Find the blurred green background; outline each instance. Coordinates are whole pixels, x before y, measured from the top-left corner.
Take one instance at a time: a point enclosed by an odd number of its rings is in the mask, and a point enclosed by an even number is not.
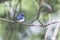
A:
[[[17,15],[19,14],[20,12],[23,12],[24,13],[25,17],[26,18],[25,21],[26,23],[28,23],[28,24],[31,23],[32,24],[37,15],[37,12],[39,8],[39,1],[41,1],[41,0],[0,0],[0,18],[5,18],[6,19],[14,20],[15,21]],[[31,29],[30,29],[30,26],[23,25],[18,23],[11,23],[11,22],[3,21],[3,20],[0,20],[0,40],[44,40],[44,33],[45,31],[42,31],[42,32],[41,31],[38,33],[37,34],[33,34]],[[48,12],[48,9],[42,4],[43,5],[40,12],[39,20],[41,20],[42,23],[44,24],[46,24],[49,20],[57,18],[59,19],[60,18],[60,0],[43,0],[52,7],[52,12]],[[8,2],[7,5],[8,5],[8,3],[10,2],[10,5],[11,7],[16,7],[14,14],[15,16],[11,18],[9,14],[10,9],[8,9],[8,6],[6,6],[6,4],[4,3]],[[60,40],[60,32],[59,31],[57,36],[57,40]],[[12,12],[11,15],[13,15]],[[37,29],[34,29],[37,30]],[[39,28],[40,29],[40,28]],[[20,33],[20,34],[19,34]],[[20,36],[19,36],[20,35]]]

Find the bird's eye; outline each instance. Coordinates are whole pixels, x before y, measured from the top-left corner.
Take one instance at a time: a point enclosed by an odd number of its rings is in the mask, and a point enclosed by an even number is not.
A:
[[[25,15],[20,15],[23,16]]]

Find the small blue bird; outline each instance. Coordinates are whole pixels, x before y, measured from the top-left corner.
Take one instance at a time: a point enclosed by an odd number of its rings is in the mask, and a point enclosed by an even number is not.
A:
[[[25,21],[24,13],[20,13],[17,17],[17,22],[24,22],[24,19]]]

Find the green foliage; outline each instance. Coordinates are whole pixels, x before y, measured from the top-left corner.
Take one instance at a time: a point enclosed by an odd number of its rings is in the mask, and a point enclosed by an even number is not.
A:
[[[4,3],[0,4],[0,16],[4,15],[4,4],[2,4]]]
[[[37,10],[40,9],[38,8],[39,5],[38,5],[38,2],[39,0],[36,1],[33,1],[33,0],[22,0],[22,2],[21,3],[22,5],[20,6],[20,2],[18,3],[17,8],[19,8],[18,12],[17,12],[17,16],[20,13],[20,7],[22,7],[22,11],[24,13],[26,19],[25,20],[26,23],[31,23],[35,16],[36,18]],[[19,23],[13,24],[13,23],[10,26],[8,22],[5,22],[5,21],[0,21],[0,34],[3,37],[3,36],[6,36],[5,34],[7,34],[8,35],[5,40],[8,40],[10,33],[11,33],[11,30],[6,30],[6,27],[11,27],[11,26],[14,26],[15,27],[16,26],[16,28],[19,28],[19,30],[18,29],[15,30],[15,29],[12,31],[12,35],[10,40],[19,40],[19,38],[18,35],[16,35],[19,32],[23,31],[24,32],[27,29],[27,26],[20,24]],[[48,10],[43,12],[43,10],[44,8],[41,9],[42,11],[41,11],[41,14],[39,20],[41,20],[43,23],[46,23],[49,20],[49,17],[51,17],[52,16],[53,17],[54,14],[56,16],[56,13],[58,15],[60,14],[60,12],[59,13],[57,13],[60,10],[60,0],[45,0],[45,2],[47,2],[48,4],[51,5],[54,12],[51,13],[47,13]],[[9,16],[6,16],[6,14],[8,14],[8,10],[4,3],[2,3],[0,4],[0,16],[1,18],[4,18]],[[39,40],[38,38],[43,39],[42,37],[43,37],[44,35],[43,35],[44,33],[41,33],[37,35],[32,35],[32,37],[31,38],[32,40]],[[17,4],[18,0],[13,0],[11,1],[11,5],[14,6]],[[8,32],[8,33],[5,33]],[[5,14],[5,13],[7,13]],[[14,26],[14,25],[16,25]],[[46,8],[45,8],[46,9]],[[60,34],[59,34],[60,35]],[[16,39],[15,39],[16,38]]]
[[[37,8],[37,6],[38,8],[37,3],[33,2],[30,0],[22,0],[22,8],[25,14],[26,20],[26,21],[30,21],[31,20],[36,16]]]
[[[19,40],[19,38],[18,35],[16,35],[17,32],[20,32],[23,31],[24,32],[26,30],[27,27],[25,25],[19,24],[18,23],[16,24],[16,28],[19,28],[19,29],[16,29],[20,31],[13,30],[12,31],[11,30],[9,31],[9,30],[6,30],[6,27],[11,27],[14,26],[15,24],[12,24],[10,25],[10,23],[7,24],[6,22],[3,21],[3,22],[1,21],[2,23],[0,23],[1,26],[0,27],[2,28],[0,30],[2,30],[0,34],[3,35],[3,39],[5,37],[5,39],[4,40]],[[31,0],[22,0],[22,12],[24,12],[25,16],[26,19],[25,19],[25,22],[31,22],[32,19],[35,17],[37,11],[36,11],[38,6],[37,3],[34,2],[34,3]],[[5,15],[5,13],[8,14],[8,10],[7,7],[5,6],[5,4],[0,4],[0,17],[4,17],[5,18],[6,17],[9,17]],[[11,1],[11,4],[13,6],[16,5],[17,2],[15,0]],[[21,7],[20,5],[20,3],[18,4],[18,7]],[[18,13],[21,13],[19,12],[17,13],[18,16]],[[3,15],[5,15],[5,17]],[[7,35],[7,37],[5,37]],[[19,10],[19,11],[21,11]],[[12,36],[10,37],[10,36]],[[20,8],[19,8],[20,9]],[[5,31],[4,30],[5,30]]]
[[[5,35],[6,29],[8,23],[4,21],[0,21],[0,35],[3,37]]]

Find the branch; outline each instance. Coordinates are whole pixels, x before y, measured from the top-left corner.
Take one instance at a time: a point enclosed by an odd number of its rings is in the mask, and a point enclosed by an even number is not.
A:
[[[56,22],[49,23],[42,26],[43,25],[38,25],[34,24],[36,25],[32,24],[24,23],[17,22],[15,23],[19,23],[27,26],[40,26],[45,27],[56,23],[60,22],[60,21],[54,21]],[[14,23],[16,22],[15,21],[2,18],[0,18],[0,20],[1,20]]]
[[[14,21],[2,18],[0,18],[0,20],[6,21],[9,22],[16,22]]]
[[[39,11],[38,9],[36,20],[37,18],[39,22],[43,27],[43,24],[39,19],[40,14],[42,5],[42,1],[44,0],[39,0]]]
[[[41,5],[43,0],[41,0],[39,3],[39,9],[37,13],[37,19],[39,19],[41,9],[42,5]]]
[[[54,24],[60,22],[60,21],[54,21],[56,22],[49,23],[44,25],[44,27],[49,26],[49,25]]]

